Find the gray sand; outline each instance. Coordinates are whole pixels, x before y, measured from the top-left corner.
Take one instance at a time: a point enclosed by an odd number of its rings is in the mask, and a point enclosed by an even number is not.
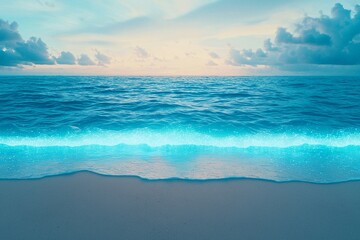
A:
[[[217,239],[221,240],[232,239],[282,239],[286,240],[297,239],[323,239],[360,240],[360,182],[352,182],[339,184],[323,185],[300,183],[275,183],[263,181],[245,180],[212,181],[204,182],[174,181],[148,181],[127,177],[106,177],[88,173],[79,173],[74,175],[54,177],[38,180],[10,181],[4,180],[0,181],[0,239],[8,240],[17,239],[52,239],[119,239],[123,240],[140,239],[177,239],[186,240]]]

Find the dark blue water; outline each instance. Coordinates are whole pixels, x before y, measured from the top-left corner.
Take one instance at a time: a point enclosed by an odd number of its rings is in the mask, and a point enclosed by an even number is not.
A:
[[[175,178],[200,179],[211,179],[235,177],[258,178],[280,181],[305,181],[323,183],[360,179],[360,78],[352,77],[62,77],[12,77],[0,77],[0,178],[6,179],[23,178],[34,178],[85,170],[112,175],[135,175],[152,179]]]

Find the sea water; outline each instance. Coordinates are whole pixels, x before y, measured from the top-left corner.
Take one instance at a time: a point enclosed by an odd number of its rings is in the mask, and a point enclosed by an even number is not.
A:
[[[92,171],[100,174],[122,176],[132,175],[150,179],[193,179],[256,178],[277,181],[302,181],[320,183],[340,182],[360,179],[360,77],[138,77],[52,76],[1,76],[0,81],[0,179],[24,179],[71,173],[79,171]]]

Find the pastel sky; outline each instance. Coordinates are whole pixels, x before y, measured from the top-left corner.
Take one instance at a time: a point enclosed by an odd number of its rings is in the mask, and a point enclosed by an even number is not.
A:
[[[0,0],[0,74],[47,74],[90,75],[360,75],[360,5],[360,1],[350,0],[336,1],[328,0],[177,0],[5,0]]]

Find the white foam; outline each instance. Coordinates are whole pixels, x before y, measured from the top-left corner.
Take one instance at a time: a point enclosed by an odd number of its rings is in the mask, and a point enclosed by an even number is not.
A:
[[[11,146],[32,146],[36,147],[57,146],[63,146],[74,147],[92,145],[114,146],[122,144],[131,145],[147,145],[151,147],[158,147],[170,145],[174,146],[189,145],[219,147],[234,147],[238,148],[259,147],[271,147],[284,148],[305,145],[321,145],[333,147],[360,146],[360,134],[342,135],[323,135],[311,136],[295,134],[265,134],[245,135],[218,137],[191,131],[174,130],[161,132],[152,130],[147,130],[143,129],[141,130],[125,131],[121,132],[115,131],[108,131],[92,132],[61,136],[13,137],[0,137],[0,144]]]

